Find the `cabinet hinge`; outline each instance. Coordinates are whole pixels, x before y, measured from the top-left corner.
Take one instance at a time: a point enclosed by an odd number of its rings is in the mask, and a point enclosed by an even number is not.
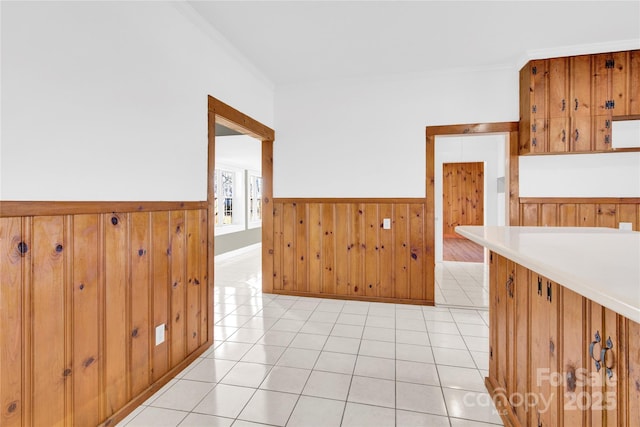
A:
[[[613,100],[607,100],[605,103],[605,109],[611,109],[615,108],[615,101]]]
[[[605,135],[604,139],[604,143],[606,144],[610,144],[611,140],[610,142],[610,135]]]
[[[552,286],[550,282],[547,282],[547,301],[552,302]]]
[[[611,120],[605,120],[605,128],[608,129],[611,127]]]
[[[537,141],[536,138],[533,138],[532,141],[532,146],[536,146],[537,145]]]
[[[537,75],[537,68],[538,67],[534,66],[532,68],[532,73],[533,75]]]
[[[609,59],[605,61],[605,68],[608,69],[613,69],[615,66],[615,61],[613,59]]]
[[[539,276],[538,279],[538,295],[542,296],[542,280]]]
[[[537,113],[537,107],[538,106],[534,105],[532,107],[532,113]]]
[[[532,126],[532,132],[536,132],[537,130],[537,126],[538,125],[534,124]]]

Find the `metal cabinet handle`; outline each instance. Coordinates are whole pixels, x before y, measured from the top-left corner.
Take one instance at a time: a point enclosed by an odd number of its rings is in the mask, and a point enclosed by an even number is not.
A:
[[[562,99],[561,106],[561,111],[565,111],[566,107],[566,103],[565,99]]]
[[[513,285],[514,279],[512,275],[511,274],[506,282],[506,289],[507,293],[510,298],[513,298],[514,294],[513,293]]]
[[[575,111],[577,111],[579,106],[579,103],[577,98],[575,98]]]
[[[606,360],[606,353],[613,348],[613,344],[611,338],[612,337],[608,337],[604,347],[602,347],[600,355],[600,360],[601,364],[605,367],[605,371],[608,378],[611,379],[613,376],[613,372],[612,370],[613,364],[610,366],[607,365]]]
[[[579,131],[576,127],[575,132],[575,136],[574,140],[577,142],[579,138]]]
[[[595,345],[601,342],[601,338],[598,330],[595,334],[594,337],[594,341],[591,342],[589,348],[589,353],[590,357],[594,360],[596,371],[599,372],[602,366],[601,365],[601,359],[597,359],[594,355],[594,349]],[[601,358],[602,356],[602,352],[600,356]]]
[[[563,129],[562,131],[562,135],[561,140],[563,143],[566,142],[566,130]]]

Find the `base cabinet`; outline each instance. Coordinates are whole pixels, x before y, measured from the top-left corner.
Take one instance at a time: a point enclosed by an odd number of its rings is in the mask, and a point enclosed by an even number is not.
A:
[[[522,266],[495,253],[491,253],[490,278],[490,357],[489,376],[485,382],[506,426],[640,426],[640,325]]]

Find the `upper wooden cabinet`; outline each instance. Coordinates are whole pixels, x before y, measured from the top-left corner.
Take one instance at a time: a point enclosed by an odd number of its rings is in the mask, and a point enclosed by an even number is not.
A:
[[[534,154],[576,152],[600,152],[612,150],[612,121],[617,118],[640,115],[640,50],[537,60],[530,61],[520,71],[520,154]]]

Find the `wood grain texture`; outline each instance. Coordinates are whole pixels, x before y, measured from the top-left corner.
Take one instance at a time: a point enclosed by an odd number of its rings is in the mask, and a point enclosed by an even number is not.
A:
[[[30,242],[24,243],[22,233],[22,224],[20,218],[0,218],[0,283],[0,302],[2,306],[0,310],[0,371],[0,424],[12,427],[22,425],[23,415],[22,380],[21,374],[23,365],[22,340],[23,335],[22,320],[22,283],[23,255],[19,249]]]
[[[148,212],[174,210],[187,209],[185,210],[198,209],[205,209],[208,203],[204,201],[194,201],[190,202],[180,201],[173,202],[169,201],[132,202],[124,201],[22,201],[10,201],[2,200],[0,203],[0,217],[46,216],[63,215],[117,212]]]
[[[443,163],[443,235],[455,235],[455,227],[459,225],[482,225],[484,216],[484,162],[473,162],[471,163]]]
[[[620,222],[627,222],[632,224],[632,230],[640,231],[640,198],[520,198],[520,213],[523,226],[558,226],[599,227],[618,228]]]
[[[294,202],[289,201],[285,203],[278,201],[274,202],[275,258],[274,272],[282,272],[281,285],[274,288],[277,293],[296,295],[331,296],[339,298],[355,297],[368,300],[409,301],[416,303],[433,303],[433,299],[425,288],[425,203],[397,203],[386,198],[385,203],[362,203],[348,199],[340,199],[340,203],[317,203],[315,198],[310,202],[302,199]],[[383,218],[390,218],[392,226],[389,230],[383,228]],[[278,283],[278,275],[273,278]]]
[[[207,270],[207,209],[192,210],[74,214],[0,218],[0,272],[2,283],[0,293],[0,425],[113,425],[163,384],[177,371],[169,367],[184,369],[184,362],[202,353],[211,343],[201,335],[207,333],[211,293],[198,285]],[[155,325],[170,324],[176,306],[182,307],[181,313],[189,329],[177,327],[162,345],[154,346]],[[169,290],[172,278],[178,278],[183,283],[191,279],[191,289],[174,300]],[[179,249],[171,254],[170,247],[177,240],[184,240]],[[187,224],[178,234],[171,226],[182,222]],[[170,354],[168,344],[171,338],[178,343]],[[176,331],[182,331],[183,337],[175,338]]]

